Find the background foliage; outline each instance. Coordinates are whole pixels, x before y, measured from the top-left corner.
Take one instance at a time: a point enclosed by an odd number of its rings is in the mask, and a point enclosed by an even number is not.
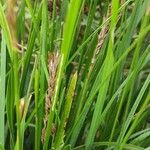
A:
[[[121,150],[125,149],[130,150],[150,150],[150,125],[149,121],[150,109],[150,26],[150,4],[149,0],[90,0],[30,0],[0,0],[0,23],[1,27],[0,38],[0,121],[0,149],[13,150],[32,149],[39,150],[56,149],[71,150],[94,149]]]

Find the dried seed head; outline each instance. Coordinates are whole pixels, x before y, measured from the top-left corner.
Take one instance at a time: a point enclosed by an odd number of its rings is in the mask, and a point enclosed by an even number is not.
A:
[[[48,9],[51,14],[53,11],[53,0],[48,0]],[[60,2],[61,4],[60,0],[56,0],[56,13],[58,14],[60,11]]]
[[[19,106],[20,121],[22,119],[24,112],[25,105],[25,101],[24,98],[20,99]]]
[[[53,122],[51,132],[53,135],[56,133],[56,126]]]
[[[16,46],[17,41],[16,36],[16,13],[15,9],[16,5],[16,0],[8,0],[7,10],[6,14],[9,27],[12,39],[13,45],[15,48]]]
[[[52,100],[54,93],[56,80],[57,70],[59,62],[59,53],[57,52],[52,52],[54,53],[50,53],[48,56],[48,68],[50,79],[49,77],[48,86],[46,97],[45,100],[45,113],[44,122],[44,126],[42,130],[42,135],[41,139],[44,144],[45,139],[45,135],[47,126],[48,118],[52,104]],[[51,134],[54,134],[56,131],[56,129],[53,125],[52,128]]]

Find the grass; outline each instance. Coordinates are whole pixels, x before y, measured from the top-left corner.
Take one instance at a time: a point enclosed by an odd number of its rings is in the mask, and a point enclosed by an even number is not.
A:
[[[150,147],[150,121],[149,123],[150,108],[150,6],[149,0],[114,0],[110,1],[90,0],[41,0],[43,1],[36,0],[32,1],[28,0],[0,0],[0,97],[0,149],[5,150],[21,150],[25,149],[46,150],[50,149],[75,150],[89,150],[93,149],[108,150],[148,150]]]

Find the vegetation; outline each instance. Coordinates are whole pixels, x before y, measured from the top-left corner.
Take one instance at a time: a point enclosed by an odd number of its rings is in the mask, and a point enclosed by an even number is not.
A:
[[[0,92],[0,149],[4,150],[47,150],[51,149],[58,150],[88,150],[92,149],[99,150],[150,150],[150,53],[150,0],[144,0],[76,0],[0,0]]]

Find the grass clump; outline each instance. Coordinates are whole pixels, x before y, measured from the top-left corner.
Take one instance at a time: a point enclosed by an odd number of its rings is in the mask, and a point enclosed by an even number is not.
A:
[[[150,148],[150,125],[149,121],[150,99],[150,16],[150,5],[149,0],[114,0],[110,1],[88,0],[36,0],[32,1],[28,0],[8,0],[6,1],[0,0],[0,24],[1,28],[0,36],[0,111],[0,149],[11,150],[35,149],[36,150],[60,149],[65,150],[87,150],[94,149],[121,150],[125,149],[132,150],[142,150]]]

